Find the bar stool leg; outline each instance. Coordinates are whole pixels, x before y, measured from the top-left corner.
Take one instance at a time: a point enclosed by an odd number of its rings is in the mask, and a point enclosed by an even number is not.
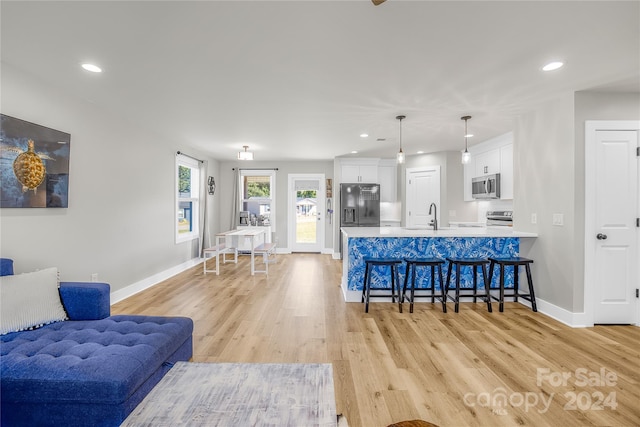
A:
[[[447,269],[447,274],[445,288],[444,290],[447,300],[449,299],[449,294],[450,282],[452,271],[452,265],[450,262]]]
[[[485,294],[488,310],[488,312],[492,312],[491,299],[490,292],[489,294],[490,281],[488,284],[487,279],[487,275],[486,268],[485,264],[482,264],[482,270],[485,293]]]
[[[500,280],[499,278],[500,284],[499,306],[499,312],[503,312],[504,311],[504,307],[505,279],[505,267],[502,263],[498,266],[500,273]]]
[[[537,312],[537,308],[536,304],[534,291],[530,268],[529,263],[525,264],[525,269],[527,277],[532,308],[533,312]]]
[[[366,290],[367,286],[368,272],[368,267],[369,267],[368,263],[365,263],[365,270],[363,283],[363,287],[362,294],[361,303],[364,303],[365,301]]]
[[[472,269],[473,271],[473,302],[476,303],[477,301],[477,266],[475,265],[474,264]]]
[[[493,275],[495,263],[494,261],[490,261],[489,272],[489,291],[492,289],[491,286],[491,285],[493,281]],[[489,293],[490,297],[495,299],[495,297],[492,297],[490,293]]]
[[[433,265],[431,265],[431,302],[432,304],[435,303],[435,266]]]
[[[367,264],[365,271],[366,280],[365,282],[366,290],[365,313],[368,313],[369,304],[370,296],[370,279],[371,281],[369,270],[369,265]]]
[[[442,264],[438,265],[439,276],[439,280],[440,284],[442,301],[443,309],[443,313],[447,313],[446,304],[446,300],[447,300],[442,274]]]
[[[406,295],[406,293],[409,275],[410,274],[411,264],[409,263],[408,262],[406,267],[405,274],[405,275],[402,293],[402,301],[403,303]]]
[[[391,265],[392,287],[392,303],[395,303],[396,291],[396,286],[397,288],[398,296],[399,312],[402,313],[403,311],[402,303],[400,295],[400,286],[399,281],[398,270],[395,264]]]
[[[414,308],[415,294],[415,285],[416,273],[417,265],[413,263],[412,267],[411,290],[410,294],[411,296],[410,313],[413,313]]]
[[[514,273],[514,302],[518,302],[519,284],[519,266],[520,265],[517,264],[513,265]]]
[[[459,312],[459,307],[460,287],[460,268],[461,270],[460,264],[456,264],[456,279],[455,300],[455,305],[454,312],[457,313]]]

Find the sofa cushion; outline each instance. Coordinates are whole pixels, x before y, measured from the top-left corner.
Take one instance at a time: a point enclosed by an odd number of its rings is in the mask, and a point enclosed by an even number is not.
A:
[[[19,331],[42,326],[54,322],[65,320],[67,316],[59,296],[58,287],[58,269],[54,267],[34,272],[0,277],[0,334]]]
[[[187,340],[191,337],[193,326],[192,319],[175,317],[131,316],[113,316],[105,319],[88,321],[68,321],[51,324],[36,330],[8,334],[1,337],[0,390],[3,402],[40,402],[44,404],[53,402],[122,403]]]

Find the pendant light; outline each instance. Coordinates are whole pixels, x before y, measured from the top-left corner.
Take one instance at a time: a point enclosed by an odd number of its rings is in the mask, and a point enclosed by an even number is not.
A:
[[[467,130],[467,121],[472,118],[470,117],[472,116],[464,116],[460,118],[465,121],[465,130],[464,134],[465,142],[465,149],[462,153],[462,157],[461,160],[462,164],[467,164],[469,163],[471,159],[471,155],[468,150],[468,141],[467,141],[469,137],[474,136],[470,134],[469,134]]]
[[[245,151],[242,151],[238,152],[238,160],[253,160],[253,152],[249,152],[247,151],[249,147],[246,145],[243,146],[244,150]]]
[[[402,146],[402,120],[406,118],[406,116],[404,115],[400,115],[395,118],[400,122],[399,143],[399,151],[397,154],[397,163],[402,165],[405,161],[405,154],[403,153]]]

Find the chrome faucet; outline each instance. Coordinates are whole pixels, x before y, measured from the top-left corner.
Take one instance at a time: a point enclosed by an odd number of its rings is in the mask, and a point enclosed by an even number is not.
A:
[[[434,217],[430,224],[428,225],[432,225],[435,232],[438,228],[437,219],[437,207],[435,203],[431,203],[430,207],[429,208],[428,214],[431,215],[433,209],[433,213]]]

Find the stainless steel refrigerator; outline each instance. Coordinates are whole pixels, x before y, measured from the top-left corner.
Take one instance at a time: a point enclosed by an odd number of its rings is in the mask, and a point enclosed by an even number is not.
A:
[[[380,227],[380,184],[341,184],[340,191],[341,227]]]
[[[380,184],[355,184],[340,184],[340,227],[380,227]],[[343,236],[340,232],[340,256],[342,260],[343,244]]]

